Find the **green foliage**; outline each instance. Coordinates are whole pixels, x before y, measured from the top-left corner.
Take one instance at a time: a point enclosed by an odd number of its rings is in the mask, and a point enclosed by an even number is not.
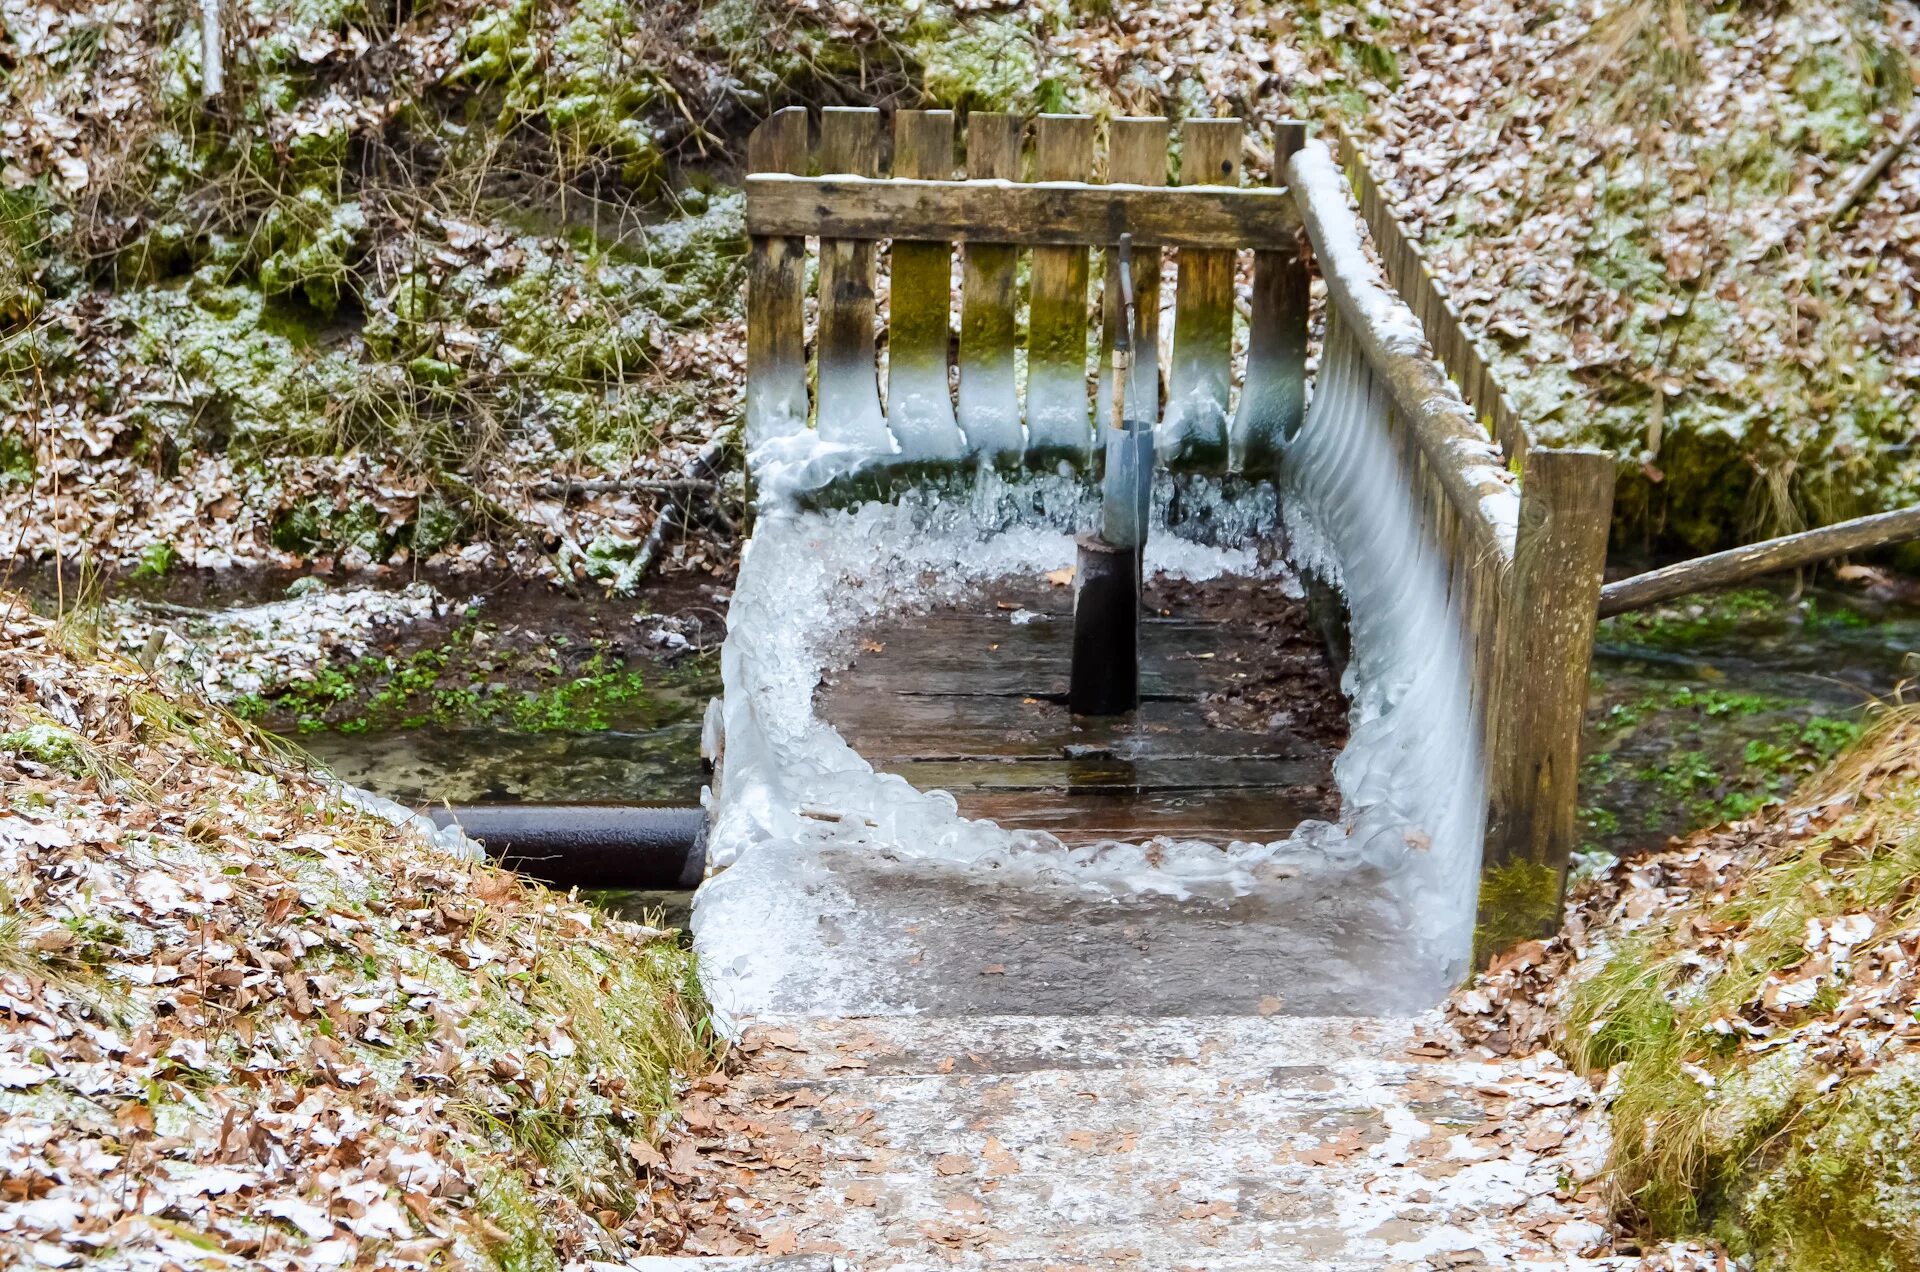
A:
[[[135,580],[164,578],[171,570],[175,562],[175,551],[170,543],[162,541],[149,544],[139,552],[138,562],[131,575]]]

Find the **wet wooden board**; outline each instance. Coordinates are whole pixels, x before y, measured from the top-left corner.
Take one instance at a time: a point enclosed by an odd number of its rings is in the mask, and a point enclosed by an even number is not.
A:
[[[1285,638],[1305,611],[1267,591],[1259,607],[1245,598],[1263,594],[1223,580],[1210,604],[1177,604],[1142,625],[1143,688],[1150,697],[1133,716],[1076,720],[1063,705],[1071,656],[1070,590],[1036,581],[992,586],[962,605],[880,623],[861,633],[850,666],[825,678],[816,696],[817,709],[864,758],[924,789],[953,793],[963,815],[992,820],[1006,828],[1048,831],[1071,843],[1168,837],[1265,842],[1282,837],[1303,819],[1333,815],[1330,766],[1337,744],[1322,733],[1268,728],[1244,711],[1224,719],[1219,698],[1275,668],[1310,661],[1302,680],[1333,686],[1322,652]]]

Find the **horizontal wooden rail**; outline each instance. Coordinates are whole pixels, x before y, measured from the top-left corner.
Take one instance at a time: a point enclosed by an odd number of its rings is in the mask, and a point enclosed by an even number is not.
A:
[[[815,236],[846,240],[930,240],[1042,246],[1110,246],[1125,232],[1140,246],[1213,249],[1272,248],[1289,244],[1301,220],[1285,189],[1193,185],[1173,187],[1073,182],[1018,183],[999,179],[954,181],[839,176],[797,177],[773,172],[748,175],[747,232],[756,236]]]
[[[1726,586],[1852,552],[1862,551],[1920,537],[1920,505],[1866,516],[1705,556],[1610,583],[1599,592],[1598,615],[1604,618],[1710,588]]]
[[[1403,228],[1373,175],[1366,154],[1345,128],[1339,132],[1340,160],[1349,172],[1355,194],[1390,283],[1418,316],[1434,350],[1470,406],[1512,461],[1522,466],[1531,435],[1493,370],[1485,345],[1469,329],[1443,281],[1435,275],[1418,240]]]
[[[1428,349],[1421,327],[1404,303],[1384,286],[1378,271],[1361,250],[1358,225],[1346,200],[1347,183],[1322,145],[1304,147],[1289,164],[1290,183],[1297,189],[1304,223],[1332,304],[1338,308],[1364,351],[1366,360],[1406,420],[1411,433],[1477,548],[1511,561],[1519,504],[1514,484],[1484,429]]]

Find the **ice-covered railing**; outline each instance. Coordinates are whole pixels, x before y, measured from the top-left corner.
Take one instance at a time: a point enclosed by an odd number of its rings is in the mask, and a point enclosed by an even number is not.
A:
[[[1374,175],[1364,150],[1355,142],[1352,132],[1343,128],[1339,134],[1339,153],[1388,280],[1422,323],[1432,349],[1484,426],[1520,470],[1531,436],[1512,400],[1494,373],[1492,360],[1455,306],[1446,285],[1429,266],[1420,242],[1400,224]]]
[[[1346,598],[1353,638],[1352,676],[1386,706],[1378,717],[1355,719],[1356,752],[1374,757],[1377,772],[1341,774],[1348,797],[1387,789],[1433,803],[1437,838],[1453,843],[1485,837],[1477,883],[1477,943],[1483,953],[1556,924],[1574,831],[1579,732],[1611,504],[1612,460],[1601,451],[1533,449],[1528,455],[1524,489],[1437,360],[1416,316],[1390,289],[1364,249],[1348,183],[1323,146],[1313,142],[1294,154],[1287,171],[1328,297],[1326,333],[1310,408],[1283,452],[1281,470],[1296,561],[1333,582]],[[1476,890],[1473,863],[1448,861],[1437,866],[1435,905],[1457,904]]]
[[[899,110],[892,115],[890,175],[882,175],[888,136],[875,109],[824,109],[814,142],[808,112],[794,107],[768,118],[750,138],[746,205],[749,236],[747,431],[751,478],[772,499],[821,488],[851,473],[967,462],[1009,468],[1088,467],[1095,452],[1095,403],[1109,401],[1110,356],[1123,315],[1113,245],[1131,236],[1138,289],[1127,400],[1132,417],[1154,420],[1161,463],[1185,471],[1268,470],[1280,436],[1297,425],[1304,406],[1307,286],[1296,205],[1283,188],[1241,186],[1242,121],[1198,118],[1180,124],[1176,185],[1172,125],[1166,118],[1114,118],[1102,132],[1093,116],[969,113],[962,132],[950,111]],[[1239,252],[1253,255],[1252,309],[1244,388],[1233,408],[1235,274]],[[1161,399],[1160,252],[1178,251],[1164,403]],[[878,251],[889,244],[884,341],[876,341]],[[1105,294],[1097,307],[1087,303],[1095,251],[1104,252]],[[1302,125],[1285,124],[1275,141],[1282,156],[1305,136]],[[1089,375],[1089,338],[1097,325],[1102,351]],[[817,269],[809,288],[809,239],[817,240]],[[808,299],[818,300],[812,340],[808,340]],[[1023,254],[1028,262],[1026,296],[1017,286]]]

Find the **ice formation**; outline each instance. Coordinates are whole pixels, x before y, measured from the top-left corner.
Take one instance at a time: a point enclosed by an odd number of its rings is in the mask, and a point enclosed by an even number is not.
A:
[[[1418,322],[1381,286],[1353,231],[1322,249],[1322,267],[1350,271],[1353,312],[1332,318],[1312,402],[1298,434],[1285,444],[1279,484],[1226,489],[1202,477],[1182,478],[1179,516],[1169,518],[1169,478],[1159,480],[1148,571],[1195,580],[1241,572],[1297,587],[1289,566],[1271,563],[1283,526],[1291,560],[1334,583],[1348,600],[1354,649],[1344,685],[1352,701],[1352,737],[1334,766],[1343,807],[1338,823],[1310,822],[1276,843],[1114,843],[1068,848],[1051,836],[960,817],[952,797],[876,771],[812,710],[819,677],[850,657],[852,633],[872,617],[950,602],[998,577],[1033,577],[1074,563],[1073,533],[1092,524],[1094,489],[1066,474],[1012,480],[983,467],[969,487],[912,487],[896,498],[829,510],[809,509],[803,496],[870,465],[892,461],[878,446],[862,452],[832,429],[768,438],[751,453],[762,518],[744,553],[722,660],[726,699],[710,731],[723,746],[712,809],[711,860],[719,870],[696,899],[695,934],[709,991],[722,1016],[772,1001],[784,968],[833,964],[840,979],[828,1002],[815,992],[811,1009],[849,1014],[908,1009],[890,993],[886,967],[904,956],[872,922],[859,926],[857,957],[842,949],[855,899],[833,876],[834,854],[868,853],[923,869],[989,872],[1005,885],[1076,889],[1091,903],[1123,897],[1243,896],[1306,871],[1355,871],[1400,911],[1407,949],[1443,985],[1467,968],[1486,799],[1461,627],[1447,591],[1445,564],[1426,542],[1370,357],[1424,355]],[[1325,220],[1347,219],[1345,186],[1321,149],[1296,158],[1306,199],[1339,200]],[[1512,483],[1487,447],[1488,520],[1511,541]],[[1465,412],[1456,395],[1421,406],[1423,414]]]

